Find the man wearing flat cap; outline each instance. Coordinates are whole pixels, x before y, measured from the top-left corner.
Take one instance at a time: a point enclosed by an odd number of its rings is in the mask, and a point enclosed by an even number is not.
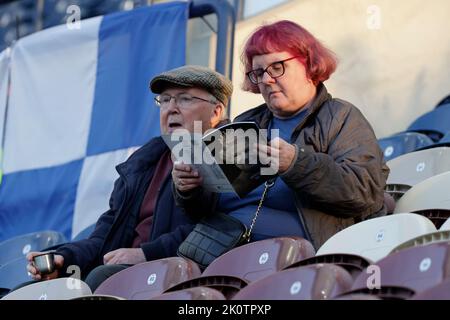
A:
[[[138,150],[125,162],[116,167],[120,177],[116,180],[110,200],[110,209],[101,215],[91,236],[87,239],[63,245],[56,250],[55,261],[57,271],[51,275],[43,276],[38,273],[32,262],[32,258],[37,252],[29,253],[27,257],[30,262],[27,268],[35,280],[55,278],[59,276],[71,276],[66,273],[69,265],[78,265],[81,271],[81,276],[93,291],[109,276],[134,264],[167,257],[176,256],[177,248],[194,227],[194,221],[190,220],[174,202],[171,172],[173,166],[170,151],[161,137],[155,137]],[[151,91],[159,95],[155,97],[156,104],[160,109],[160,126],[162,134],[169,134],[175,130],[184,128],[193,133],[195,121],[199,121],[203,132],[222,123],[224,110],[227,105],[233,90],[231,81],[215,71],[199,66],[184,66],[163,73],[153,78],[150,84]]]

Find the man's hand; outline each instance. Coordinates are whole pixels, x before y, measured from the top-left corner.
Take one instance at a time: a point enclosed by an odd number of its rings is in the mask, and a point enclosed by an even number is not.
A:
[[[186,192],[191,190],[202,185],[203,180],[199,173],[195,170],[189,165],[178,162],[174,162],[172,173],[172,178],[176,188],[182,192]]]
[[[105,265],[116,264],[136,264],[146,262],[146,259],[143,250],[140,248],[122,248],[109,252],[103,256]]]
[[[64,257],[61,255],[54,255],[54,260],[55,270],[53,273],[49,274],[41,275],[37,269],[34,264],[33,259],[34,256],[42,254],[44,252],[29,252],[26,257],[26,258],[29,262],[27,266],[27,271],[30,273],[33,280],[49,280],[58,278],[59,270],[63,267],[64,263]]]

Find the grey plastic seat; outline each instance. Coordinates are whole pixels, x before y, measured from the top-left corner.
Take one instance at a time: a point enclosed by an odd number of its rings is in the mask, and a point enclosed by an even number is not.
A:
[[[426,234],[419,236],[402,243],[393,249],[390,254],[392,254],[404,249],[436,243],[443,242],[450,242],[450,230],[439,230],[439,231]]]
[[[336,265],[326,264],[315,264],[286,270],[275,273],[250,284],[238,292],[233,298],[233,300],[322,300],[332,298],[349,290],[351,287],[353,279],[349,273],[343,268]]]
[[[119,297],[130,300],[147,300],[153,297],[161,294],[167,289],[181,282],[200,276],[201,273],[199,267],[193,261],[178,257],[173,257],[137,264],[125,269],[113,275],[106,280],[95,290],[94,294],[99,295],[110,295]]]
[[[80,280],[73,278],[59,278],[57,279],[38,282],[18,289],[3,297],[1,300],[68,300],[90,294],[92,293],[87,284]]]
[[[4,265],[0,266],[0,288],[12,289],[25,282],[31,281],[32,279],[28,273],[27,269],[26,269],[28,262],[25,257],[22,257],[9,262]]]
[[[40,231],[19,236],[6,240],[0,243],[0,266],[8,262],[24,256],[31,251],[40,251],[52,246],[62,243],[66,242],[66,239],[63,234],[55,231]]]
[[[281,270],[295,262],[314,256],[315,251],[311,243],[303,238],[293,237],[278,237],[254,242],[235,248],[219,257],[214,260],[204,271],[200,277],[182,283],[167,290],[167,292],[200,286],[211,287],[220,291],[229,299],[238,291],[247,285],[247,283],[254,281]]]
[[[387,256],[376,264],[379,268],[379,284],[383,287],[395,286],[408,288],[412,290],[416,293],[426,290],[450,278],[450,244],[441,242],[420,246],[407,248],[396,252]],[[352,286],[352,290],[361,289],[367,289],[369,283],[371,283],[377,277],[373,269],[368,272],[362,272],[356,279]]]
[[[405,213],[385,216],[366,220],[353,225],[335,234],[322,245],[317,252],[317,255],[334,254],[338,253],[358,255],[375,262],[383,258],[396,246],[408,240],[420,235],[436,231],[434,224],[427,218],[417,214]]]
[[[387,180],[386,191],[392,195],[398,200],[398,193],[402,191],[401,196],[411,187],[431,177],[445,172],[450,171],[450,148],[446,147],[442,147],[438,148],[435,148],[412,152],[400,156],[387,162],[390,169],[390,173]]]
[[[450,215],[450,192],[447,191],[450,189],[450,171],[448,172],[442,173],[429,178],[415,185],[403,195],[403,196],[397,203],[394,213],[414,212],[423,215],[433,221],[438,228],[443,224]]]
[[[215,289],[206,287],[195,287],[162,294],[158,296],[152,298],[151,300],[226,300],[225,296],[219,291]]]

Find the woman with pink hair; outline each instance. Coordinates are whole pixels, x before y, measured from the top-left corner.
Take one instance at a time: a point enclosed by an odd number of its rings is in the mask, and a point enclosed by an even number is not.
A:
[[[349,102],[331,97],[323,83],[336,70],[337,62],[336,56],[303,27],[291,21],[281,21],[262,26],[252,33],[244,47],[242,58],[246,74],[243,89],[263,96],[265,103],[238,116],[234,121],[255,121],[262,129],[279,129],[279,137],[272,139],[269,146],[259,145],[260,151],[279,154],[278,174],[274,186],[270,188],[254,228],[252,241],[277,236],[299,236],[310,240],[317,249],[329,238],[337,232],[359,221],[387,213],[383,202],[384,188],[389,171],[370,124],[358,109]],[[210,195],[201,188],[201,178],[190,179],[189,190],[174,178],[178,201],[188,212],[207,215],[212,211],[226,212],[249,226],[262,193],[264,186],[259,187],[242,199],[232,194]],[[199,207],[198,203],[208,203],[209,209]]]

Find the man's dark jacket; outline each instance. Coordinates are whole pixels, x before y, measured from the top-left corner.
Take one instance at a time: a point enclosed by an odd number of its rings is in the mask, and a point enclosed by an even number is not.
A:
[[[91,236],[87,239],[63,245],[57,249],[57,254],[64,256],[64,262],[63,273],[67,270],[68,265],[79,265],[83,278],[96,266],[103,264],[103,256],[110,251],[121,248],[130,248],[135,236],[135,229],[137,225],[142,202],[159,160],[165,151],[169,150],[160,136],[153,139],[134,153],[127,161],[117,166],[116,168],[120,176],[116,181],[109,203],[110,209],[101,215]],[[162,183],[154,211],[152,228],[149,242],[140,245],[148,261],[176,255],[176,249],[193,228],[193,221],[178,207],[174,203],[172,191],[172,179],[170,173]]]

